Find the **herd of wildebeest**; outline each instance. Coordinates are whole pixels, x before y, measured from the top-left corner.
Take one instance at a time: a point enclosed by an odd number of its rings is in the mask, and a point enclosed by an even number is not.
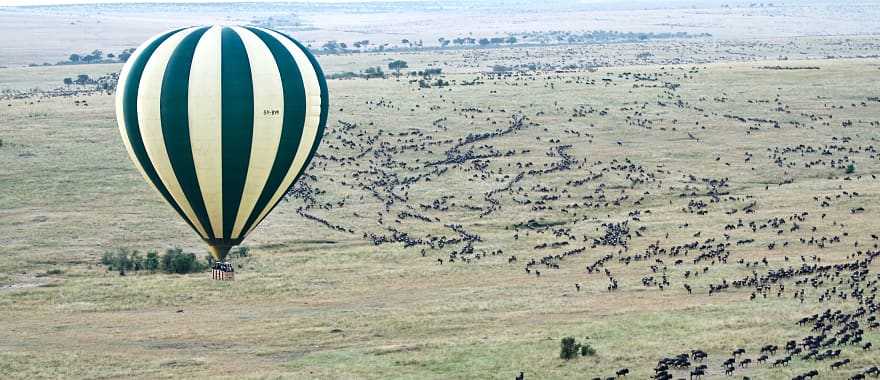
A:
[[[835,106],[826,98],[824,110],[812,112],[791,111],[784,101],[721,93],[685,101],[678,90],[706,68],[688,67],[673,80],[673,70],[662,67],[658,70],[609,73],[551,72],[488,73],[429,89],[411,89],[419,98],[417,106],[387,98],[368,98],[354,113],[381,113],[384,120],[420,112],[437,115],[430,124],[381,126],[377,117],[354,121],[343,116],[329,127],[321,150],[306,176],[290,193],[299,214],[337,232],[363,237],[378,246],[395,244],[432,259],[439,265],[467,265],[482,262],[506,262],[511,269],[536,279],[574,271],[580,273],[569,290],[579,295],[588,289],[612,292],[634,287],[712,296],[732,292],[744,294],[743,303],[788,298],[794,302],[827,305],[824,310],[790,322],[792,328],[804,332],[801,338],[778,342],[755,337],[751,347],[735,347],[727,355],[702,349],[697,343],[690,351],[658,359],[653,379],[730,375],[748,379],[750,366],[785,367],[793,360],[807,361],[816,368],[793,377],[800,380],[823,374],[831,377],[843,367],[863,366],[850,379],[880,376],[876,363],[853,362],[846,353],[873,349],[865,331],[880,330],[880,308],[875,297],[880,280],[874,261],[880,253],[880,238],[875,234],[852,236],[849,217],[873,212],[862,191],[847,188],[876,184],[875,162],[880,159],[872,135],[855,136],[880,125],[880,116],[872,120],[849,119],[847,109],[880,111],[878,99],[867,94],[858,102]],[[729,167],[723,176],[702,174],[700,167],[676,166],[674,151],[662,163],[637,153],[653,147],[619,138],[596,125],[617,113],[617,129],[674,135],[687,143],[700,144],[713,128],[727,128],[729,135],[741,139],[765,139],[776,131],[804,129],[804,139],[783,144],[767,143],[763,150],[733,150],[741,161],[735,164],[721,154],[704,158],[713,165]],[[527,86],[582,86],[593,88],[618,84],[623,86],[654,88],[661,95],[651,103],[627,102],[616,108],[584,104],[569,108],[547,100],[541,109],[528,96]],[[715,114],[721,121],[705,129],[697,123],[654,117],[656,109],[672,108],[703,114],[702,103],[726,104],[737,102],[773,110],[779,117],[757,117],[753,112]],[[777,206],[760,194],[811,180],[822,181],[834,190],[816,190],[806,207]],[[503,86],[523,88],[524,98],[477,105],[447,90],[482,85],[493,95]],[[777,170],[782,174],[760,185],[746,183],[767,170]],[[770,70],[817,70],[813,67],[780,66]],[[657,224],[659,213],[665,213],[673,225]],[[546,124],[538,120],[554,117],[566,126]],[[626,376],[631,370],[623,367],[609,378]],[[826,129],[829,134],[810,135],[815,129]],[[607,153],[590,155],[595,146]],[[585,120],[580,128],[569,126]]]
[[[560,64],[553,70],[533,70],[512,64],[512,71],[442,75],[440,85],[423,88],[416,80],[393,76],[369,81],[382,90],[357,93],[334,104],[322,145],[310,167],[288,194],[289,207],[295,207],[308,229],[366,240],[377,246],[393,245],[423,256],[437,265],[498,264],[536,282],[553,275],[576,278],[565,291],[577,296],[639,288],[659,292],[677,292],[678,296],[741,294],[741,302],[766,302],[777,299],[823,307],[789,323],[802,336],[784,342],[753,336],[748,347],[731,347],[730,352],[714,352],[695,343],[691,350],[659,358],[653,372],[654,380],[725,375],[749,378],[749,369],[756,366],[786,367],[795,359],[816,368],[793,377],[802,380],[858,367],[848,378],[880,377],[877,364],[847,358],[850,353],[873,349],[866,332],[880,330],[880,308],[876,296],[880,280],[874,260],[880,255],[880,237],[859,223],[876,211],[871,202],[879,155],[872,129],[880,126],[880,94],[860,94],[857,101],[840,102],[834,98],[794,99],[780,95],[774,87],[759,95],[751,92],[686,92],[709,71],[726,68],[690,65],[621,70],[565,68]],[[825,70],[821,64],[785,63],[751,69],[788,75]],[[616,88],[638,92],[633,99],[595,100]],[[742,141],[716,151],[704,147],[729,138]],[[87,94],[73,94],[77,106],[87,106],[86,96],[103,96],[97,89]],[[791,100],[815,102],[814,112],[787,104]],[[689,147],[701,147],[702,159],[685,161]],[[803,194],[784,204],[776,204],[786,191]],[[629,367],[596,379],[627,376]],[[41,100],[17,95],[9,104]],[[797,140],[774,138],[793,134],[801,133]],[[331,83],[331,92],[346,83]],[[463,52],[465,58],[484,52]],[[559,91],[561,98],[546,97]]]

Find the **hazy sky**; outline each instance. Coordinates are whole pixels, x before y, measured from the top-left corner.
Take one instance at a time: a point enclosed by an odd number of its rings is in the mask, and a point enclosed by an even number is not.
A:
[[[40,5],[69,4],[102,3],[136,3],[155,2],[178,3],[189,3],[210,2],[214,3],[221,2],[267,2],[272,1],[277,2],[285,0],[0,0],[0,6]],[[291,0],[295,2],[317,2],[322,3],[345,2],[360,2],[377,1],[375,0]]]

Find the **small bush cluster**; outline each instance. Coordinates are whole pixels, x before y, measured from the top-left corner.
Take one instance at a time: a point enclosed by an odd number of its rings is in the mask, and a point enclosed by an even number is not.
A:
[[[344,79],[363,78],[367,79],[374,78],[383,78],[385,75],[381,67],[377,66],[375,67],[369,67],[362,71],[357,73],[349,71],[333,73],[328,76],[328,79]]]
[[[569,360],[575,358],[580,354],[580,356],[594,356],[596,353],[595,349],[587,342],[582,343],[578,343],[574,337],[566,337],[561,339],[561,344],[560,359]]]
[[[109,251],[102,256],[101,263],[112,271],[119,271],[120,275],[125,275],[126,272],[130,272],[147,271],[153,273],[160,270],[167,273],[176,273],[181,274],[199,272],[205,270],[210,265],[198,259],[193,253],[187,253],[179,248],[172,248],[168,249],[161,255],[155,251],[148,251],[144,257],[139,251],[123,248]]]
[[[247,246],[238,246],[234,248],[230,251],[230,256],[236,258],[244,258],[249,257],[250,253],[250,248]]]

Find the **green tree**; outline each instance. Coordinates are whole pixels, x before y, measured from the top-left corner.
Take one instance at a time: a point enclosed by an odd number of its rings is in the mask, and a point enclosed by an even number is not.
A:
[[[126,249],[119,249],[116,254],[114,264],[115,268],[110,268],[118,270],[122,273],[132,268],[132,262],[130,256],[130,252]]]
[[[333,40],[326,42],[322,47],[324,50],[333,52],[339,50],[339,45],[337,41]]]
[[[205,269],[205,265],[196,258],[195,254],[183,252],[183,250],[179,248],[171,248],[166,250],[160,261],[163,271],[170,273],[184,274],[188,273],[197,272]]]
[[[160,264],[158,252],[154,251],[148,251],[146,257],[144,260],[144,269],[149,271],[154,272],[159,269]]]
[[[381,67],[377,66],[375,67],[371,67],[367,68],[364,72],[367,77],[380,77],[384,76],[384,72],[382,71]]]
[[[574,337],[566,337],[561,339],[561,345],[560,358],[567,360],[569,360],[577,356],[579,348],[576,342]]]
[[[580,346],[580,352],[581,356],[594,356],[596,353],[595,349],[588,343],[584,343],[584,344]]]
[[[88,84],[92,81],[88,74],[80,74],[74,82],[77,84],[83,85]]]
[[[399,73],[400,70],[408,67],[408,65],[406,61],[400,60],[394,60],[388,64],[388,68]]]
[[[138,251],[132,251],[130,258],[130,270],[139,271],[144,269],[144,259]]]

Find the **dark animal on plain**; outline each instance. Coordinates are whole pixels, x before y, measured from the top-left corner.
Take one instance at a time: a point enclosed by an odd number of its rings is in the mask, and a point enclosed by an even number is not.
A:
[[[847,358],[833,363],[830,365],[831,369],[838,369],[850,363],[850,359]]]

